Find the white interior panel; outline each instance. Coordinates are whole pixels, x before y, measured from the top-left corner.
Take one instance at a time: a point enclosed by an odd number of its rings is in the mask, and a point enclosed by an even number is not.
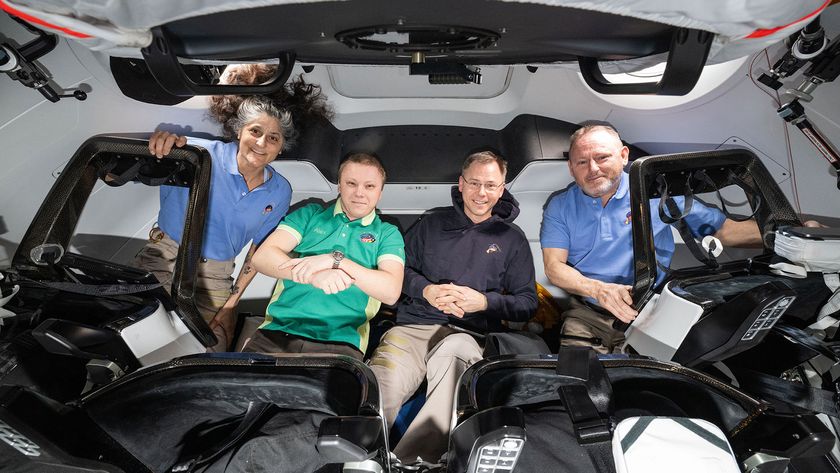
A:
[[[440,84],[430,88],[427,75],[409,75],[409,66],[401,66],[330,65],[326,67],[329,73],[332,88],[340,95],[350,98],[387,98],[396,97],[400,98],[415,97],[446,98],[486,98],[499,96],[507,89],[513,69],[508,66],[485,66],[480,68],[481,83],[465,87],[461,85]],[[375,77],[379,87],[375,89],[370,88],[371,77]]]
[[[625,333],[628,345],[632,347],[640,354],[654,357],[659,360],[671,360],[693,325],[698,321],[703,312],[702,307],[676,295],[670,290],[670,283],[663,288],[661,295],[655,295],[645,306]]]

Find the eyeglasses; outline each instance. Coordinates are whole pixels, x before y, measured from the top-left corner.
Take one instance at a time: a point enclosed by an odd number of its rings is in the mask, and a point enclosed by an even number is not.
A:
[[[479,191],[482,187],[488,192],[494,192],[498,190],[503,187],[503,184],[489,183],[483,183],[479,181],[473,180],[465,180],[467,188],[473,191]]]

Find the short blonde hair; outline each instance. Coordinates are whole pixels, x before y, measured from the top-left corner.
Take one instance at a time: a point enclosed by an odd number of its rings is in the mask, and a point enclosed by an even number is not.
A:
[[[354,153],[347,156],[340,164],[338,172],[338,180],[340,181],[343,171],[347,164],[353,163],[375,167],[381,174],[383,182],[383,187],[386,180],[386,172],[379,158],[371,153]]]

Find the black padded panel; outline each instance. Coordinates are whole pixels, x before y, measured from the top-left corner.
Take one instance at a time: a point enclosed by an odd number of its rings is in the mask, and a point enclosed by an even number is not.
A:
[[[460,163],[469,151],[484,147],[499,149],[501,135],[492,130],[464,127],[402,125],[358,130],[349,130],[343,134],[342,144],[346,153],[373,150],[381,157],[388,171],[390,182],[452,182],[458,179]]]
[[[615,358],[600,360],[606,369],[607,377],[612,387],[609,411],[619,419],[635,415],[671,415],[680,411],[682,415],[706,419],[729,430],[758,408],[758,402],[736,389],[715,383],[712,378],[689,369],[672,370],[671,365],[653,360]],[[542,355],[538,358],[533,356],[499,357],[478,362],[466,372],[459,383],[458,411],[479,411],[496,406],[520,406],[559,402],[558,389],[561,384],[570,384],[571,378],[557,374],[556,356],[547,357]],[[661,399],[670,400],[666,406]]]
[[[152,75],[144,61],[126,58],[110,57],[110,69],[122,93],[128,97],[142,102],[163,105],[174,105],[182,102],[190,98],[176,96],[171,94],[161,87]]]
[[[243,412],[251,401],[271,403],[280,409],[308,413],[302,418],[305,423],[311,418],[318,422],[326,415],[375,415],[379,410],[378,390],[373,373],[362,363],[345,356],[280,355],[276,358],[264,355],[228,353],[181,358],[132,373],[86,396],[78,404],[104,431],[155,471],[165,471],[174,461],[181,447],[198,433],[209,427],[220,425]]]
[[[405,52],[381,51],[365,48],[350,48],[335,38],[338,33],[379,25],[396,25],[398,20],[407,26],[438,25],[470,27],[499,33],[500,40],[477,53],[467,49],[453,53],[434,52],[437,57],[426,61],[453,61],[468,64],[521,64],[575,60],[579,56],[608,60],[634,58],[668,51],[672,34],[676,27],[625,16],[578,9],[528,3],[480,0],[429,0],[422,2],[407,0],[352,0],[285,4],[217,13],[179,20],[163,25],[176,53],[180,57],[231,59],[276,58],[279,51],[294,51],[300,62],[356,64],[409,64]],[[391,39],[396,45],[405,43]]]
[[[544,159],[563,159],[568,151],[569,136],[579,127],[575,124],[535,115],[519,115],[501,130],[437,125],[406,125],[359,128],[341,131],[330,125],[307,129],[297,147],[287,152],[283,156],[303,159],[313,162],[330,182],[336,183],[340,159],[352,152],[373,152],[383,161],[390,183],[451,183],[457,181],[463,160],[472,152],[489,148],[501,153],[509,163],[508,181],[512,180],[529,162]]]

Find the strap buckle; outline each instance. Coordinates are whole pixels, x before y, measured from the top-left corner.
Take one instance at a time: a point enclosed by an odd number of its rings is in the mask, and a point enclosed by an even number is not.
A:
[[[611,439],[611,431],[607,422],[602,419],[598,418],[576,422],[574,423],[575,433],[578,443],[582,445],[608,441]]]

